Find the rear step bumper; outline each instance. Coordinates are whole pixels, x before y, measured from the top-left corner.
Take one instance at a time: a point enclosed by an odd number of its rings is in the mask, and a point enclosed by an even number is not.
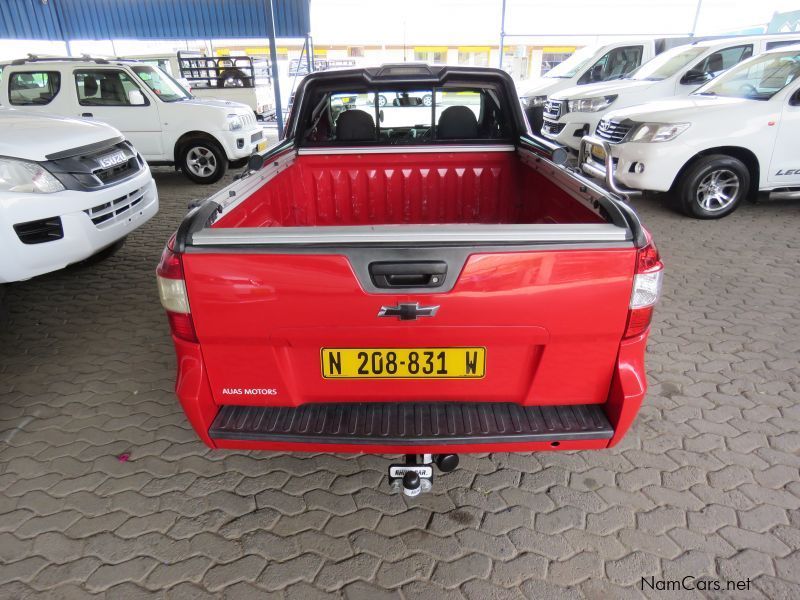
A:
[[[601,405],[523,406],[511,403],[470,403],[429,402],[425,403],[338,403],[308,404],[297,407],[222,406],[208,431],[211,439],[225,440],[329,444],[426,446],[424,445],[570,441],[577,440],[600,440],[612,438],[614,431]]]

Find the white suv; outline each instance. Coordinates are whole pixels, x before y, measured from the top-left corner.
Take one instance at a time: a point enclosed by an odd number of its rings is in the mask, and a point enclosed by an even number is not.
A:
[[[251,109],[246,105],[230,101],[195,98],[166,73],[156,67],[135,61],[95,59],[39,59],[34,57],[14,61],[5,66],[0,84],[0,104],[45,114],[93,119],[113,125],[128,138],[151,165],[175,165],[192,181],[203,184],[213,183],[222,177],[230,163],[244,163],[252,153],[266,148],[263,131]]]
[[[624,193],[633,190],[671,192],[672,199],[683,213],[694,218],[720,218],[734,211],[743,199],[759,191],[770,192],[770,198],[800,198],[800,155],[797,150],[800,137],[800,44],[771,50],[741,63],[685,98],[661,101],[610,112],[598,126],[596,136],[583,137],[578,165],[588,174],[605,179],[613,190]]]
[[[130,143],[117,130],[103,123],[44,116],[3,108],[0,112],[0,267],[0,283],[23,280],[59,269],[121,244],[127,235],[158,212],[158,200],[156,186],[146,163]]]
[[[552,94],[544,105],[542,136],[577,151],[583,136],[595,133],[598,124],[608,112],[656,100],[688,95],[700,86],[742,61],[776,47],[800,42],[800,35],[777,34],[762,36],[752,36],[701,41],[673,48],[655,57],[624,79],[568,88]]]

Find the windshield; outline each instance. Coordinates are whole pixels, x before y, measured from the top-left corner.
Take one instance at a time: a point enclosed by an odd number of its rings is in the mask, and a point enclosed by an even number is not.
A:
[[[131,68],[141,80],[161,101],[168,102],[173,102],[191,98],[191,94],[188,92],[173,79],[158,67],[138,65]]]
[[[707,48],[701,47],[692,47],[688,48],[676,47],[657,56],[643,65],[630,76],[630,79],[638,80],[659,81],[669,78],[695,59],[707,51]]]
[[[588,64],[597,52],[598,46],[587,46],[577,51],[565,60],[546,73],[543,77],[552,78],[570,78],[574,76]]]
[[[716,79],[694,92],[700,95],[713,95],[761,100],[769,99],[800,76],[800,50],[767,53],[738,65]]]

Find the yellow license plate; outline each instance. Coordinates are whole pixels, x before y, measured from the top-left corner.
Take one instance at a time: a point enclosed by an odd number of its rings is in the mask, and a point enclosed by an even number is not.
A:
[[[606,155],[605,150],[600,146],[591,145],[591,153],[594,157],[603,162],[605,161]]]
[[[257,152],[263,152],[267,147],[267,142],[265,141],[263,142],[258,143],[257,148]]]
[[[438,347],[434,348],[321,348],[321,370],[323,378],[420,378],[482,378],[485,374],[486,348],[482,347]]]

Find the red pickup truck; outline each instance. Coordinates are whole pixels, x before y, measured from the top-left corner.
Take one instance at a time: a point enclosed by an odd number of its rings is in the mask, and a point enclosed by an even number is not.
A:
[[[644,353],[652,311],[660,292],[662,264],[650,236],[630,207],[560,163],[564,150],[529,134],[511,78],[497,69],[403,64],[311,74],[300,85],[284,141],[252,161],[249,169],[236,181],[189,212],[164,251],[157,273],[161,299],[168,317],[178,357],[177,394],[196,433],[212,448],[347,452],[405,453],[413,472],[427,478],[432,460],[446,470],[454,465],[454,455],[471,452],[599,449],[615,445],[630,427],[646,391]]]

